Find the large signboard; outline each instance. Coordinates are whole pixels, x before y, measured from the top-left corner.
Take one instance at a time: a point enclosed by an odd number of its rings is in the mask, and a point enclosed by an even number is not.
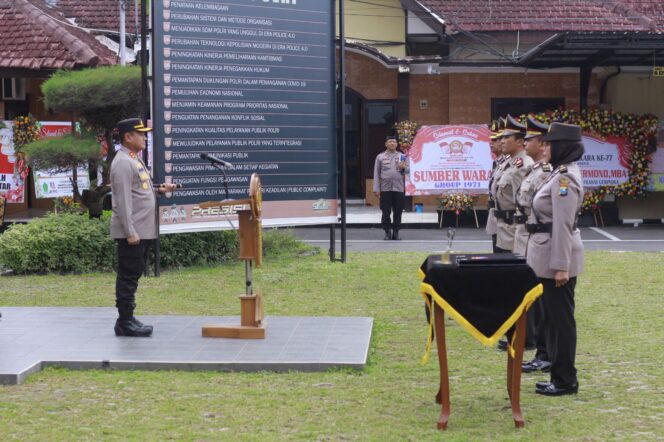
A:
[[[585,151],[583,157],[577,162],[581,170],[583,181],[583,185],[586,190],[603,186],[616,186],[629,180],[629,163],[630,153],[627,147],[627,141],[623,138],[618,138],[612,137],[604,139],[597,138],[589,135],[583,135],[583,142]]]
[[[160,201],[160,214],[163,210],[180,213],[179,217],[161,217],[161,233],[228,228],[227,216],[212,209],[200,209],[200,202],[219,201],[226,199],[223,173],[201,158],[200,154],[209,154],[233,165],[225,171],[228,177],[228,198],[235,199],[247,197],[250,174],[259,173],[263,187],[263,225],[288,225],[336,222],[337,212],[334,106],[334,2],[318,0],[228,0],[186,1],[165,0],[153,3],[153,95],[155,180],[182,184],[183,188]]]
[[[406,177],[406,195],[442,194],[461,191],[474,194],[487,193],[493,160],[489,145],[489,131],[485,125],[465,125],[463,126],[424,126],[419,129],[409,152],[409,160],[410,172]]]

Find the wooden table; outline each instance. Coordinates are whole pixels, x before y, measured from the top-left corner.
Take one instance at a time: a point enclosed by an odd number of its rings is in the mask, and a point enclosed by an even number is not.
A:
[[[517,428],[522,428],[525,424],[520,404],[521,366],[524,352],[527,310],[542,292],[542,288],[531,269],[524,263],[518,263],[518,257],[511,255],[451,255],[449,264],[439,255],[430,255],[420,269],[422,280],[422,293],[430,302],[430,308],[438,353],[440,372],[439,388],[435,398],[437,404],[441,404],[441,410],[437,423],[439,429],[447,429],[450,411],[449,378],[444,320],[446,312],[477,339],[485,345],[494,345],[510,328],[514,327],[512,342],[507,352],[507,364],[506,383],[512,411],[512,417]],[[454,264],[458,258],[484,260],[478,265],[465,267]],[[502,276],[495,280],[493,272]],[[517,294],[510,294],[510,290],[515,290]],[[444,298],[440,292],[448,292]],[[486,271],[482,268],[487,262]],[[482,280],[482,275],[486,276],[486,280]],[[510,264],[510,257],[515,262]]]
[[[526,312],[524,311],[516,322],[516,335],[513,344],[515,352],[514,356],[507,350],[507,389],[510,400],[514,422],[517,428],[523,428],[525,423],[520,406],[520,391],[521,369],[523,357],[525,338]],[[441,412],[437,422],[437,429],[447,429],[450,412],[449,377],[447,359],[444,316],[444,310],[435,302],[434,325],[440,370],[440,386],[435,399],[437,404],[441,404]]]

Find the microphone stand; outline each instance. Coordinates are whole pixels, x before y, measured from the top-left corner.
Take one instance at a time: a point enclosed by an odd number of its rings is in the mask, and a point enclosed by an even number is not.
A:
[[[229,196],[228,183],[227,175],[225,169],[226,168],[214,163],[211,162],[210,165],[222,172],[223,177],[223,181],[225,193],[225,197],[224,201],[230,200]],[[228,214],[225,214],[225,217],[228,222],[233,230],[237,230],[236,229],[231,219],[229,218]]]
[[[220,165],[213,163],[211,163],[212,166],[217,169],[221,171],[223,176],[223,181],[225,192],[225,200],[228,200],[229,198],[228,182],[226,173],[225,168],[226,167],[221,167]]]

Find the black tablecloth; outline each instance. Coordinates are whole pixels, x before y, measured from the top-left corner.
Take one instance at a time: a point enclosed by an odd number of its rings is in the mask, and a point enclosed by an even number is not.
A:
[[[450,255],[450,264],[441,263],[441,255],[430,255],[420,267],[421,290],[427,301],[432,299],[473,336],[485,345],[490,346],[496,343],[518,319],[522,312],[528,309],[542,292],[542,287],[533,271],[520,256],[509,254],[496,254],[492,255]]]

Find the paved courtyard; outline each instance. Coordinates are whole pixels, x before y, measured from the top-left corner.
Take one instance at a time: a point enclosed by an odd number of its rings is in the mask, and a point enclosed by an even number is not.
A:
[[[265,340],[250,340],[211,338],[203,338],[200,331],[203,325],[239,324],[239,317],[177,316],[140,316],[141,320],[156,327],[153,336],[149,338],[115,337],[113,326],[118,313],[111,308],[18,307],[2,307],[0,322],[0,384],[20,384],[29,376],[47,366],[54,365],[75,369],[131,369],[152,370],[289,371],[323,371],[333,367],[363,368],[366,363],[374,319],[367,317],[266,317],[267,335]]]

